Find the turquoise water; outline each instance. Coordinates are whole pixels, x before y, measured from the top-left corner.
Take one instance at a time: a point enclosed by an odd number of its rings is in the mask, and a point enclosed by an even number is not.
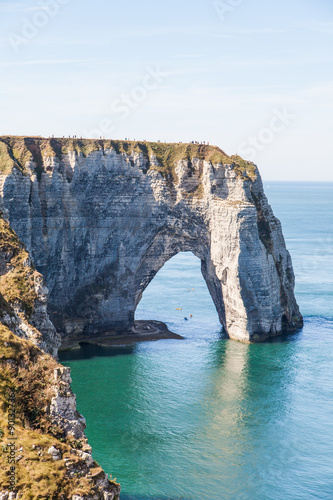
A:
[[[276,214],[281,219],[288,247],[292,255],[297,282],[297,298],[305,318],[305,327],[300,333],[257,345],[245,345],[226,339],[223,334],[212,302],[200,273],[200,262],[191,254],[179,254],[166,264],[147,289],[137,311],[136,319],[158,319],[166,322],[170,329],[185,336],[184,341],[168,340],[115,348],[87,347],[62,355],[63,363],[72,368],[73,388],[77,395],[78,409],[87,419],[87,433],[96,460],[122,484],[122,500],[160,500],[333,499],[333,198],[333,184],[271,183],[264,188]]]

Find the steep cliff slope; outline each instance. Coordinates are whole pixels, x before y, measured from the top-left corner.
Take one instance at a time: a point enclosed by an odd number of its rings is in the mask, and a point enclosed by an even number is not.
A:
[[[52,355],[56,356],[60,339],[46,312],[47,292],[41,276],[32,266],[29,254],[5,220],[0,215],[0,461],[0,499],[5,500],[19,498],[23,500],[46,499],[54,500],[81,499],[111,500],[119,497],[119,485],[109,481],[105,474],[91,456],[91,449],[84,434],[84,419],[76,410],[75,397],[71,391],[69,369],[60,366]]]
[[[302,326],[302,318],[294,296],[294,275],[290,255],[286,249],[280,222],[275,218],[266,198],[257,167],[236,156],[230,157],[217,147],[197,144],[170,144],[135,142],[3,137],[0,141],[0,195],[11,225],[28,248],[38,271],[42,273],[50,290],[49,311],[53,322],[63,338],[83,337],[89,339],[104,332],[112,334],[128,329],[133,323],[136,308],[144,290],[167,260],[180,251],[192,251],[202,262],[202,272],[224,328],[232,339],[253,343],[288,330],[292,331]]]

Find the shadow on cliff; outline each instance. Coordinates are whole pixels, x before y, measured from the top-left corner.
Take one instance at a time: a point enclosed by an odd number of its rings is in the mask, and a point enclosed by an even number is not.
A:
[[[80,348],[76,348],[71,350],[59,352],[59,356],[60,362],[66,361],[73,361],[90,359],[96,357],[113,357],[118,356],[129,355],[134,354],[136,347],[135,345],[119,346],[112,346],[108,347],[95,345],[87,343],[81,343]]]

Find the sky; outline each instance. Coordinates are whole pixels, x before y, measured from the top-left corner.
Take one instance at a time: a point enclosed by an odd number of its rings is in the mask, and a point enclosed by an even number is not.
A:
[[[333,181],[333,2],[329,0],[129,0],[123,2],[111,0],[40,0],[0,1],[0,135],[15,135],[68,136],[140,140],[159,140],[169,142],[207,141],[222,148],[227,154],[237,154],[257,164],[264,180]]]

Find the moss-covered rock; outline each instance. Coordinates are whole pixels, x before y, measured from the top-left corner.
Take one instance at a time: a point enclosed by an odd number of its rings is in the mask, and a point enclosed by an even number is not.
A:
[[[28,319],[31,316],[37,296],[35,288],[35,278],[40,274],[32,267],[29,255],[24,246],[19,240],[17,236],[6,221],[0,217],[0,264],[5,255],[7,262],[1,266],[4,268],[0,277],[0,289],[3,296],[9,305],[18,306],[26,315]]]

